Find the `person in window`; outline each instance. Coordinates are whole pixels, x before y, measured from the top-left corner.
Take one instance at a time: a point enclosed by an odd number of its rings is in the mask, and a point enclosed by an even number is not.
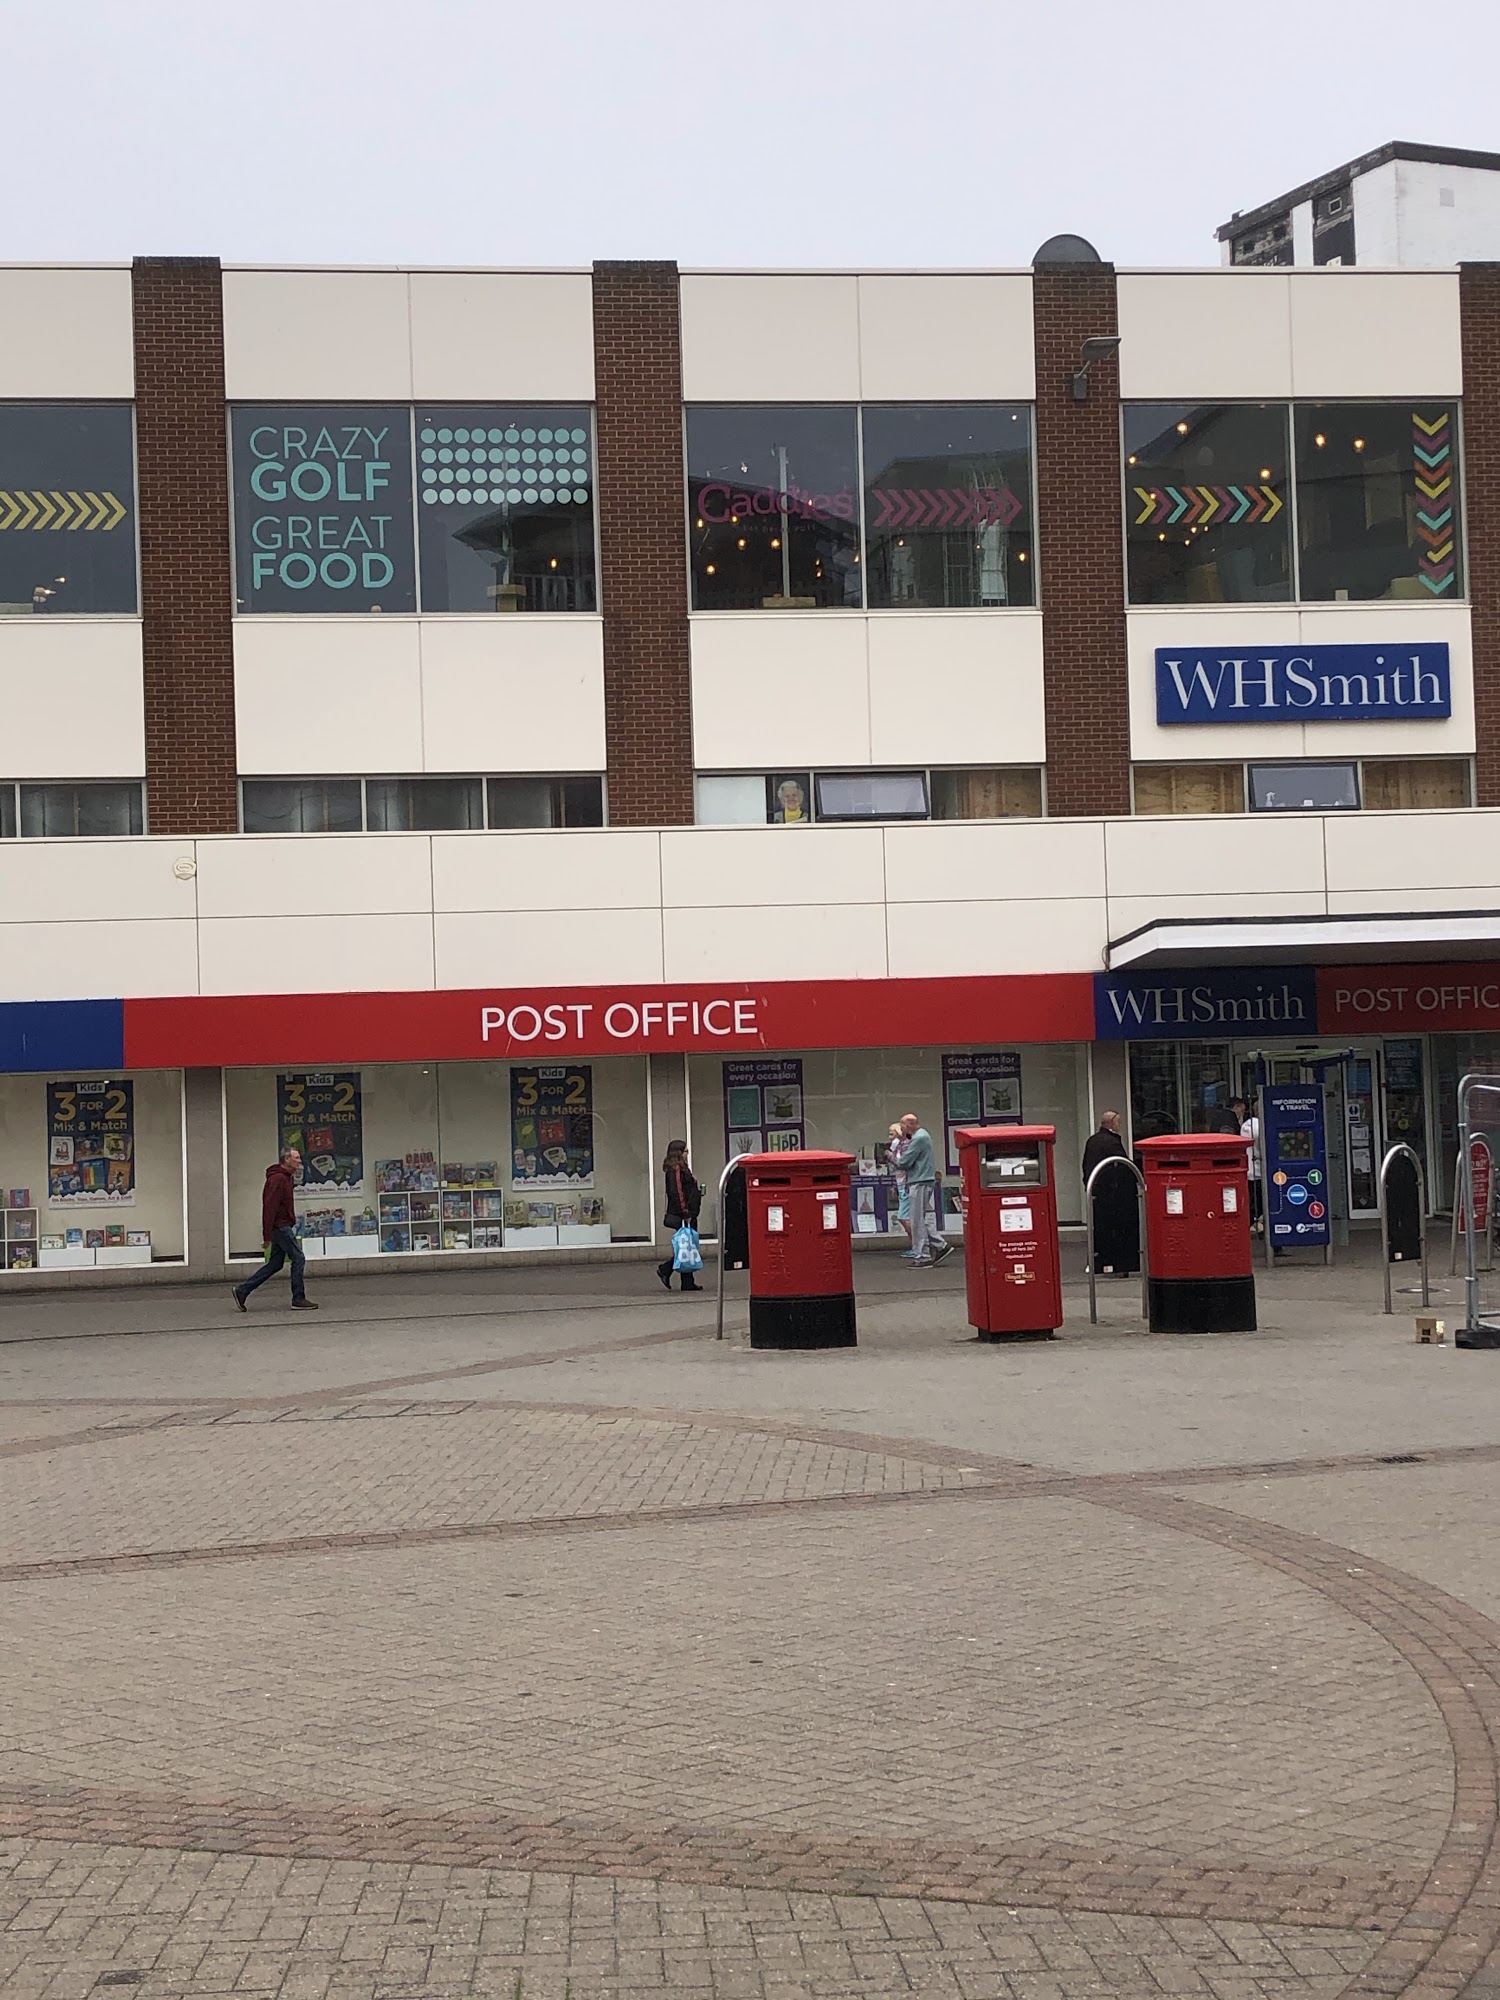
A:
[[[696,1228],[702,1202],[702,1190],[689,1168],[687,1143],[675,1138],[669,1142],[663,1164],[665,1191],[664,1226],[671,1235],[686,1224]],[[671,1253],[657,1268],[657,1275],[664,1288],[670,1292],[674,1263]],[[684,1271],[679,1274],[681,1291],[687,1292],[701,1290],[693,1272]]]
[[[1132,1275],[1139,1270],[1140,1256],[1138,1197],[1134,1177],[1112,1170],[1101,1177],[1094,1190],[1094,1273]],[[1128,1159],[1118,1112],[1107,1109],[1084,1148],[1081,1169],[1085,1187],[1094,1169],[1105,1159]]]
[[[776,823],[789,824],[798,824],[807,822],[806,796],[800,781],[788,778],[781,781],[776,790]]]

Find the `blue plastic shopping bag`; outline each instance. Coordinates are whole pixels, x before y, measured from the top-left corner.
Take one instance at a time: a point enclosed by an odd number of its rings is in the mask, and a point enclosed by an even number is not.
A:
[[[674,1271],[692,1273],[701,1270],[703,1266],[697,1230],[691,1224],[683,1224],[673,1235],[672,1242]]]

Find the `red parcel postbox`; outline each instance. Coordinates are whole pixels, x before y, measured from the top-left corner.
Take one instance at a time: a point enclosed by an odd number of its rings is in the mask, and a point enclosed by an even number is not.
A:
[[[828,1150],[744,1155],[740,1168],[746,1182],[750,1275],[750,1343],[753,1348],[806,1349],[856,1345],[850,1200],[851,1154]]]
[[[1254,1330],[1257,1326],[1248,1181],[1249,1142],[1231,1134],[1194,1134],[1148,1138],[1137,1144],[1146,1185],[1149,1325],[1153,1331],[1202,1332]]]
[[[969,1318],[982,1342],[1011,1338],[1050,1338],[1063,1321],[1059,1244],[1053,1166],[1054,1126],[1014,1126],[959,1129],[955,1136],[959,1150],[965,1203],[965,1253]]]

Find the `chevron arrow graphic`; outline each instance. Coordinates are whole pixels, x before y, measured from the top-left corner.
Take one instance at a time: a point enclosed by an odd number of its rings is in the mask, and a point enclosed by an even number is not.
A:
[[[1449,420],[1448,412],[1442,412],[1429,423],[1418,414],[1413,412],[1413,422],[1415,426],[1429,436],[1434,436],[1446,426]]]
[[[0,492],[0,505],[5,509],[4,518],[0,520],[0,531],[9,529],[19,517],[22,510],[22,503],[17,497],[7,492]]]
[[[105,532],[117,527],[126,513],[126,505],[110,492],[106,492],[102,497],[113,511],[103,525]]]
[[[1268,505],[1263,519],[1267,522],[1273,520],[1282,509],[1283,503],[1272,487],[1266,486],[1259,490],[1265,495]]]
[[[1219,510],[1219,504],[1212,488],[1200,487],[1198,491],[1203,501],[1203,510],[1200,525],[1207,526],[1215,519]]]
[[[1429,467],[1439,466],[1447,459],[1450,447],[1446,443],[1430,452],[1414,442],[1413,447],[1413,454],[1420,462]]]

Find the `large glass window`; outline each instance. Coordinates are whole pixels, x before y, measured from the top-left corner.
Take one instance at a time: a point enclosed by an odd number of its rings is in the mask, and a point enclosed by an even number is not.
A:
[[[127,836],[144,832],[143,788],[139,782],[108,782],[25,784],[20,785],[20,829],[22,836],[35,838]]]
[[[362,827],[361,780],[347,779],[242,780],[242,826],[245,833],[328,833],[359,832]]]
[[[596,607],[592,416],[587,408],[423,408],[417,411],[418,511],[422,609],[428,612],[594,611]]]
[[[1466,808],[1470,802],[1469,769],[1466,759],[1402,759],[1364,761],[1360,769],[1365,810],[1428,810]]]
[[[1125,489],[1129,598],[1134,603],[1227,603],[1287,600],[1292,597],[1287,471],[1287,408],[1277,404],[1178,405],[1125,405]]]
[[[932,816],[938,819],[986,819],[1041,816],[1043,808],[1041,773],[1038,769],[976,769],[933,771],[930,777]]]
[[[868,601],[872,608],[984,607],[1035,603],[1032,551],[1030,412],[1026,405],[866,406],[862,411],[866,549]]]
[[[924,771],[892,772],[865,772],[818,774],[815,783],[816,810],[819,820],[863,820],[924,819],[928,817],[927,780]]]
[[[785,772],[703,775],[696,778],[696,817],[698,825],[807,825],[819,819],[828,821],[906,819],[987,819],[1040,816],[1043,809],[1041,773],[1038,769],[974,768],[929,771]]]
[[[851,406],[695,407],[687,415],[688,494],[694,608],[699,610],[860,607],[859,484],[855,413]]]
[[[407,407],[333,406],[245,407],[232,412],[232,440],[237,608],[242,612],[320,613],[407,612],[417,609],[412,517],[411,414]]]
[[[1295,411],[1300,594],[1306,600],[1429,599],[1462,595],[1462,562],[1455,407],[1447,404],[1345,404],[1299,405]]]
[[[0,404],[0,615],[65,614],[131,614],[138,609],[134,459],[132,411],[127,404]]]
[[[15,836],[17,829],[16,806],[16,790],[13,784],[0,784],[0,838],[10,838]]]

